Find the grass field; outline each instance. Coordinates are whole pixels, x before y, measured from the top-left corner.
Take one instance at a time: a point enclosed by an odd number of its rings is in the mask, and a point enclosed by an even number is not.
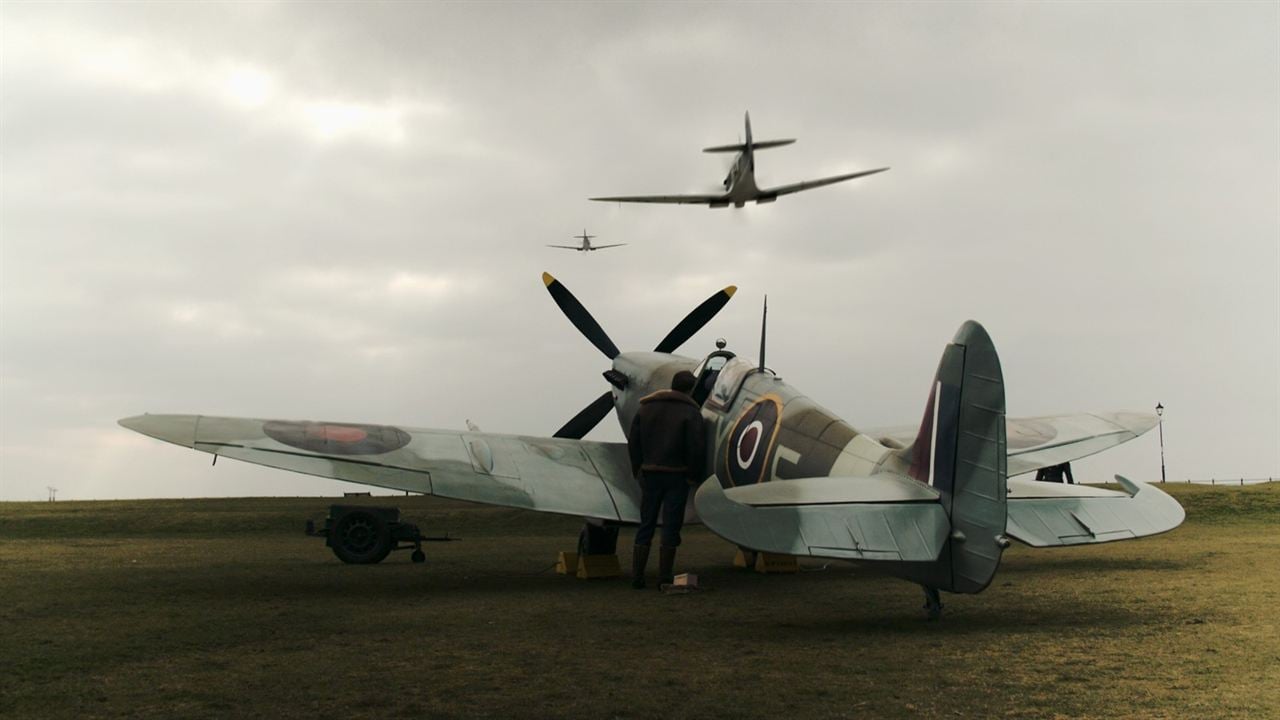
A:
[[[464,541],[427,546],[427,565],[414,565],[400,552],[378,566],[344,566],[317,540],[301,535],[302,520],[322,516],[331,499],[249,499],[170,501],[0,503],[0,717],[152,717],[430,717],[746,718],[755,717],[1280,718],[1280,484],[1239,488],[1168,486],[1189,511],[1186,524],[1165,536],[1095,547],[1036,551],[1015,543],[990,589],[977,596],[944,596],[946,615],[939,624],[924,621],[919,588],[860,567],[810,562],[799,576],[762,576],[730,568],[732,549],[700,527],[688,530],[679,564],[700,574],[705,592],[684,596],[632,591],[624,579],[585,582],[558,576],[550,568],[557,552],[576,544],[576,520],[425,498],[380,498],[431,533],[448,531]],[[630,551],[628,532],[618,547],[625,560]]]

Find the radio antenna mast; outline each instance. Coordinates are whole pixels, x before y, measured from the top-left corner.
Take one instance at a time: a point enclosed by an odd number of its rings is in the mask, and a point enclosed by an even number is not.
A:
[[[764,303],[763,307],[760,346],[759,359],[759,369],[761,372],[765,371],[766,340],[767,320],[767,293],[764,298]]]

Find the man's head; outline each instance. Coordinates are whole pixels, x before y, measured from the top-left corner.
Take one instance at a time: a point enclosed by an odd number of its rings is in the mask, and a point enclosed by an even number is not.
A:
[[[671,389],[686,394],[691,394],[696,383],[696,379],[692,373],[688,371],[683,370],[676,373],[672,380]]]

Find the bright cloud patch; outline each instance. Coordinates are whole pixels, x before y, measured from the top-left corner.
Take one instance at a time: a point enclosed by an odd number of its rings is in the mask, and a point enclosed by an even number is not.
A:
[[[390,280],[386,286],[388,293],[394,296],[413,297],[440,297],[450,292],[455,283],[451,278],[444,276],[433,276],[419,273],[401,272],[395,274]]]
[[[239,112],[252,113],[252,121],[289,129],[314,142],[329,143],[350,141],[397,146],[408,141],[414,120],[424,117],[442,118],[450,113],[449,105],[433,100],[395,99],[374,102],[314,96],[291,89],[287,78],[276,76],[250,62],[238,58],[194,56],[182,50],[133,38],[94,33],[66,27],[46,28],[37,23],[19,22],[20,28],[10,28],[5,40],[15,39],[6,49],[6,74],[28,74],[46,80],[51,68],[81,80],[132,93],[180,93],[196,95]]]
[[[403,142],[406,137],[406,118],[410,113],[406,109],[392,105],[380,106],[364,104],[324,101],[304,103],[300,112],[305,118],[314,139],[327,142],[349,138],[357,138],[381,143],[396,144]]]
[[[255,108],[263,106],[272,99],[276,92],[275,82],[272,76],[265,72],[249,66],[240,65],[229,68],[222,77],[222,88],[225,95],[231,102],[246,108]]]
[[[482,287],[483,281],[477,277],[403,271],[365,270],[337,267],[303,267],[290,270],[271,280],[271,285],[301,295],[342,296],[346,302],[382,303],[393,300],[422,300],[473,294]]]

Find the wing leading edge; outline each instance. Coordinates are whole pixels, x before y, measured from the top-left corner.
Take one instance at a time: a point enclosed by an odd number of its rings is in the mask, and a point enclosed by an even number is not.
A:
[[[1148,413],[1126,412],[1110,412],[1006,419],[1008,476],[1011,477],[1086,457],[1137,438],[1158,425],[1159,417]],[[914,440],[919,428],[911,427],[868,430],[867,434],[895,446],[909,446]]]
[[[760,190],[761,197],[775,198],[781,196],[850,180],[883,172],[891,168],[885,167],[876,169],[805,181]]]
[[[745,202],[771,202],[781,196],[863,177],[887,171],[888,167],[887,167],[812,180],[808,180],[760,190],[750,197],[736,198],[732,193],[714,194],[661,195],[597,197],[588,198],[593,201],[642,203],[722,205]]]
[[[344,423],[270,420],[189,415],[142,415],[119,420],[122,426],[148,436],[193,449],[264,466],[367,485],[516,508],[632,523],[639,521],[639,487],[631,475],[626,445],[575,440]]]
[[[712,195],[708,194],[688,194],[686,195],[660,195],[638,196],[594,197],[588,199],[594,201],[663,204],[707,204],[728,203],[729,199],[727,194]]]

